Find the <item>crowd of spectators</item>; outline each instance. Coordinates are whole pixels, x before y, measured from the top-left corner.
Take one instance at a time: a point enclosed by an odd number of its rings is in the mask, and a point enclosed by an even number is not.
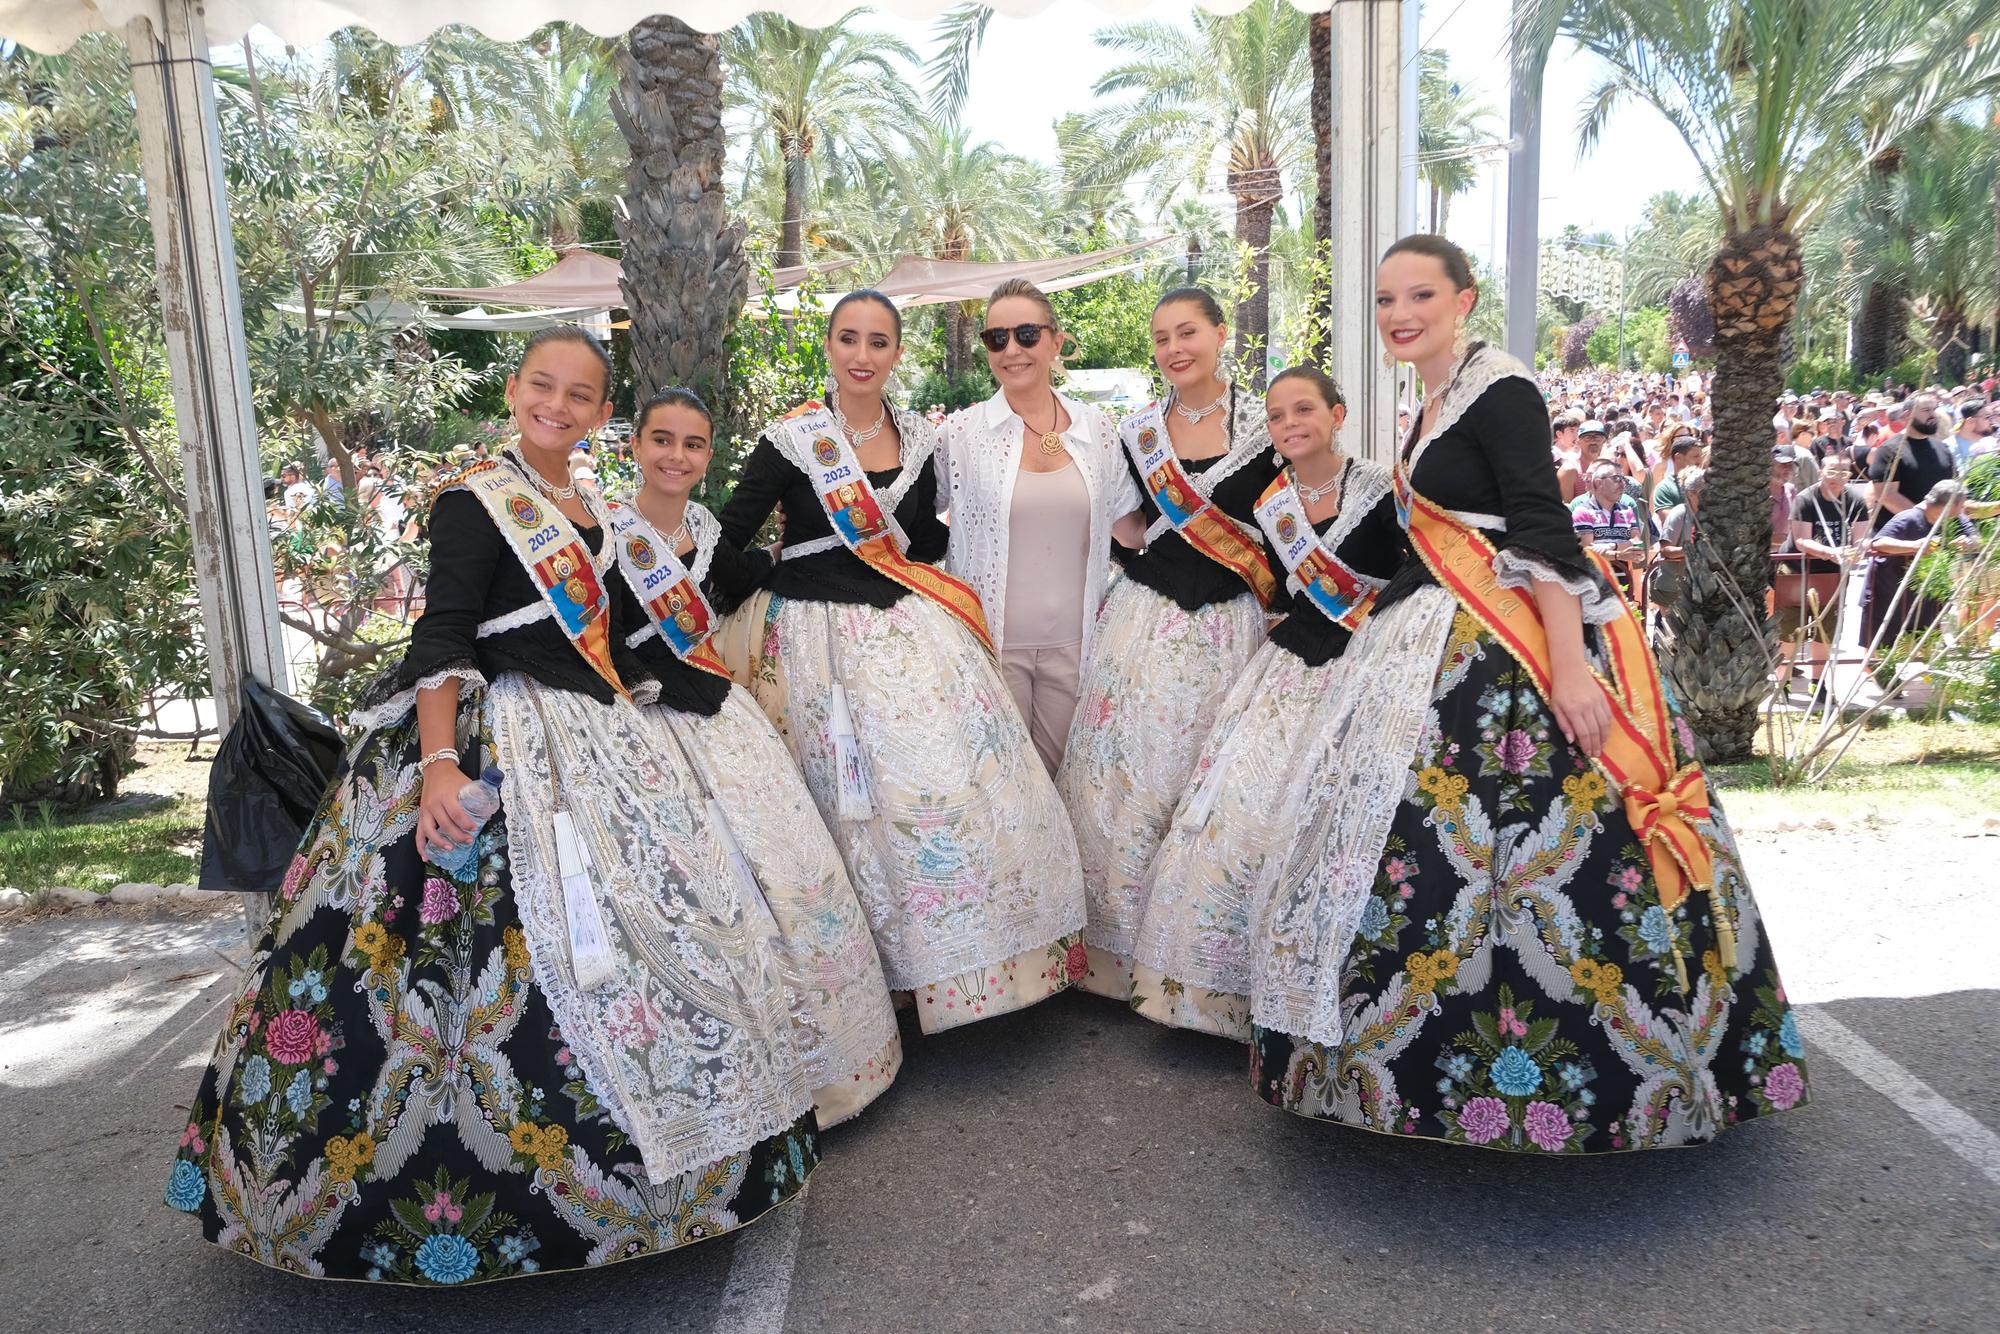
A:
[[[1778,685],[1790,690],[1795,668],[1810,686],[1833,657],[1839,598],[1851,583],[1860,581],[1860,642],[1868,652],[1888,648],[1902,635],[1933,625],[1945,609],[1937,598],[1920,593],[1914,567],[1925,549],[1979,550],[1974,520],[1993,516],[2000,504],[1969,502],[1963,480],[1980,459],[2000,453],[2000,380],[1951,388],[1888,387],[1866,394],[1834,389],[1783,395],[1775,403],[1770,436],[1771,603],[1779,644]],[[1544,373],[1540,379],[1550,407],[1558,485],[1581,537],[1610,560],[1661,636],[1669,633],[1659,613],[1685,596],[1687,548],[1699,541],[1714,429],[1711,374]]]

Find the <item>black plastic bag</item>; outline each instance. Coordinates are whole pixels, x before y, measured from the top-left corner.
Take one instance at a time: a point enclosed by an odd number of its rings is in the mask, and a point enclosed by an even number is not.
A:
[[[340,765],[344,748],[339,734],[318,710],[246,678],[242,689],[238,714],[217,752],[211,772],[199,883],[201,889],[269,893],[278,890],[303,834]]]

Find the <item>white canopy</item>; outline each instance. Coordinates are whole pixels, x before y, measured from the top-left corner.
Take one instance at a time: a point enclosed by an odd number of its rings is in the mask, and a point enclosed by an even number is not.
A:
[[[414,43],[447,24],[466,24],[499,40],[519,40],[550,21],[561,19],[606,37],[620,35],[651,14],[671,13],[698,30],[717,33],[734,26],[753,12],[774,12],[805,26],[823,26],[855,8],[853,0],[564,0],[286,0],[204,0],[205,26],[213,42],[231,44],[259,24],[295,45],[311,44],[346,26],[361,26],[396,44]],[[87,32],[119,30],[133,18],[158,18],[160,0],[0,0],[0,38],[10,38],[43,53],[60,52]],[[958,0],[879,0],[874,7],[909,19],[932,18],[955,6]],[[1030,16],[1048,8],[1057,0],[990,0],[991,8],[1008,17]],[[1109,17],[1131,16],[1147,8],[1152,0],[1086,0]],[[1205,9],[1224,15],[1242,10],[1249,0],[1197,0]],[[1332,0],[1290,0],[1302,12],[1326,11]]]

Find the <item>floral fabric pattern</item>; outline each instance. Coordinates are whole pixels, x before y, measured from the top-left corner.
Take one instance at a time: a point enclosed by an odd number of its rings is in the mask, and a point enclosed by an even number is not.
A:
[[[1676,1146],[1711,1140],[1732,1124],[1803,1104],[1809,1093],[1796,1026],[1721,807],[1701,829],[1715,856],[1715,892],[1696,892],[1666,909],[1617,795],[1558,731],[1547,706],[1499,642],[1462,616],[1431,642],[1436,680],[1403,791],[1371,878],[1330,878],[1352,902],[1321,905],[1324,919],[1355,922],[1339,966],[1337,1042],[1273,1027],[1260,1006],[1252,1049],[1252,1083],[1264,1100],[1300,1114],[1387,1133],[1528,1153],[1577,1154]],[[1311,847],[1293,847],[1286,875],[1311,862]]]
[[[664,1178],[655,1176],[584,1062],[538,981],[538,952],[567,964],[567,942],[525,924],[514,890],[521,806],[510,801],[481,829],[477,862],[457,881],[417,856],[414,833],[421,789],[417,724],[408,713],[361,738],[323,802],[278,896],[244,990],[232,1001],[166,1184],[166,1203],[200,1218],[204,1237],[265,1265],[311,1276],[447,1286],[602,1264],[665,1250],[739,1227],[794,1196],[818,1159],[813,1117],[808,1109],[750,1145]],[[457,732],[461,750],[497,753],[487,691],[462,696]],[[629,1022],[653,1022],[641,1005]]]
[[[992,658],[963,626],[925,597],[906,597],[888,608],[773,598],[738,611],[731,641],[751,647],[738,676],[784,738],[839,850],[868,921],[889,987],[911,991],[1044,950],[1084,925],[1081,878],[1069,821]],[[844,687],[869,793],[871,813],[863,819],[839,819],[831,708],[835,682]],[[983,1018],[1031,1002],[1022,994],[983,1011]],[[761,630],[739,623],[747,615],[761,618]]]
[[[1096,639],[1056,783],[1075,829],[1089,911],[1085,940],[1096,950],[1127,958],[1119,1000],[1130,997],[1130,964],[1152,880],[1149,874],[1223,700],[1265,638],[1264,615],[1249,592],[1192,612],[1128,578],[1115,582],[1099,615]]]

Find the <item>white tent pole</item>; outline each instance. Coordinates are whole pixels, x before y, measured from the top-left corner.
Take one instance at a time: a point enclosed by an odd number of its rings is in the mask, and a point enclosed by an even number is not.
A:
[[[219,727],[226,729],[232,720],[245,675],[284,691],[289,689],[267,526],[238,285],[207,39],[200,10],[192,0],[158,0],[159,19],[136,18],[126,28],[149,211],[156,245],[157,275],[207,652]]]
[[[1538,252],[1541,85],[1525,79],[1510,50],[1510,123],[1511,151],[1508,158],[1505,329],[1505,351],[1532,367],[1537,345]],[[1518,16],[1522,0],[1515,0],[1514,9]]]
[[[1358,456],[1388,461],[1396,448],[1397,372],[1383,367],[1373,319],[1374,269],[1382,250],[1415,224],[1415,119],[1418,5],[1415,0],[1333,0],[1333,229],[1330,340],[1335,375],[1348,398],[1349,437]]]

